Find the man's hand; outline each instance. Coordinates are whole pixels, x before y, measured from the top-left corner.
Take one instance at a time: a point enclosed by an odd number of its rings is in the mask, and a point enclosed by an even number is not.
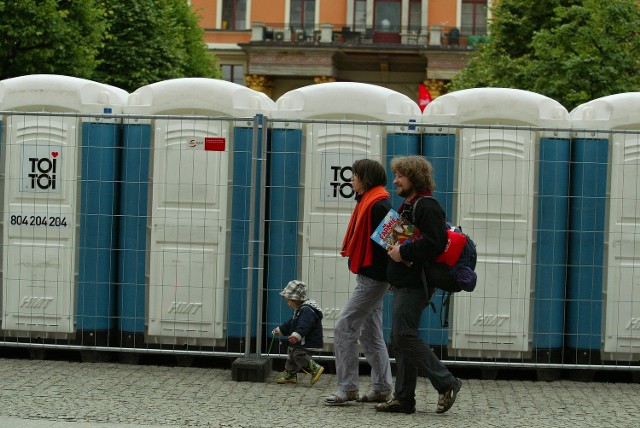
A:
[[[398,245],[389,245],[387,249],[387,253],[390,258],[394,261],[397,262],[403,262],[402,258],[400,254],[400,246]]]
[[[294,344],[295,345],[298,341],[298,339],[294,336],[290,336],[288,339],[288,341],[290,344]]]

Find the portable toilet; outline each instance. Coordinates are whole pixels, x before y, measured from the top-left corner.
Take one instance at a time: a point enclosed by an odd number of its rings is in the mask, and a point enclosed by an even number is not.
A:
[[[477,265],[478,285],[473,293],[459,292],[452,297],[449,342],[450,353],[460,357],[499,358],[534,358],[538,361],[561,362],[563,338],[569,160],[569,123],[567,110],[554,100],[528,91],[500,88],[479,88],[453,92],[440,97],[428,105],[422,117],[424,132],[423,151],[432,162],[437,175],[437,191],[434,196],[442,202],[452,223],[459,226],[473,238],[477,245],[478,257]]]
[[[343,237],[355,204],[354,191],[351,185],[352,165],[355,160],[365,158],[376,159],[388,168],[389,158],[397,154],[417,153],[419,148],[419,135],[412,123],[420,117],[420,110],[416,103],[404,95],[383,87],[359,83],[334,82],[313,85],[290,91],[277,100],[272,122],[269,187],[267,266],[267,326],[268,332],[290,317],[290,311],[278,294],[290,279],[302,279],[308,286],[311,295],[324,310],[323,324],[325,341],[329,348],[333,342],[335,322],[355,285],[355,277],[348,269],[347,260],[340,255]],[[388,176],[388,188],[393,195],[392,178]]]
[[[250,209],[252,193],[260,184],[252,174],[252,162],[256,149],[253,138],[260,142],[262,131],[254,132],[254,120],[275,109],[275,103],[264,94],[231,82],[202,78],[181,78],[154,83],[140,88],[130,95],[125,111],[129,115],[124,126],[123,177],[121,208],[119,284],[119,322],[123,347],[139,347],[143,342],[185,346],[226,346],[225,350],[242,343],[245,336],[249,256],[250,222],[256,220]]]
[[[640,358],[640,215],[640,163],[638,154],[640,145],[640,91],[603,97],[578,106],[569,114],[573,128],[572,155],[567,312],[567,360],[579,364],[598,364],[601,360],[636,361]]]
[[[2,266],[2,328],[7,335],[22,338],[50,340],[73,340],[75,335],[80,345],[93,346],[107,346],[115,325],[115,202],[119,175],[117,153],[120,146],[120,121],[108,116],[121,113],[128,94],[124,90],[85,79],[58,75],[28,75],[0,81],[0,107],[3,124],[0,187],[3,191]]]

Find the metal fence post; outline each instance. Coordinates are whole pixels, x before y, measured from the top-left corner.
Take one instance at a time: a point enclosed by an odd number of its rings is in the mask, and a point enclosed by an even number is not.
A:
[[[247,273],[247,304],[245,321],[246,325],[245,336],[245,351],[244,358],[239,358],[232,363],[232,379],[239,381],[251,381],[264,382],[267,378],[271,371],[271,359],[260,358],[260,353],[251,357],[252,297],[254,282],[254,274],[258,273],[256,285],[258,289],[256,324],[256,349],[260,347],[262,335],[260,325],[262,313],[261,307],[262,301],[261,295],[262,285],[262,244],[264,240],[264,184],[263,180],[266,178],[264,161],[266,150],[266,119],[263,115],[259,114],[254,117],[253,124],[253,150],[251,166],[251,177],[253,184],[250,194],[250,215]],[[256,188],[260,189],[259,193],[260,197],[259,201],[256,200]],[[260,167],[260,177],[258,180],[258,167]],[[256,220],[256,206],[259,211]],[[256,230],[259,234],[256,241]],[[259,259],[254,260],[257,253]],[[259,133],[262,128],[261,139]]]

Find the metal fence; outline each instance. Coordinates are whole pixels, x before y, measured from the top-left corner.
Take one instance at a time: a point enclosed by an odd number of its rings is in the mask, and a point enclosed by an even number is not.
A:
[[[393,156],[419,154],[427,157],[434,166],[437,189],[434,194],[452,221],[475,239],[478,252],[478,286],[473,293],[455,293],[448,304],[442,292],[436,294],[422,316],[420,335],[446,363],[482,367],[637,369],[640,356],[640,238],[639,131],[505,126],[362,121],[333,119],[285,120],[265,116],[239,117],[1,112],[2,276],[0,346],[26,347],[32,352],[61,349],[118,353],[125,360],[148,352],[179,356],[286,356],[286,347],[269,333],[292,314],[278,293],[291,278],[307,282],[310,295],[324,308],[325,349],[320,359],[333,359],[333,327],[356,282],[339,250],[354,203],[350,166],[358,158],[376,158],[388,168]],[[383,323],[387,342],[390,338],[391,292],[385,298]],[[394,208],[401,203],[388,179]]]

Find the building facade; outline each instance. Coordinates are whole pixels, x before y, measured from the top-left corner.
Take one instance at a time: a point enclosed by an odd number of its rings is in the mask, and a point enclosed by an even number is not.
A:
[[[217,57],[223,73],[223,78],[265,93],[274,99],[291,90],[315,83],[339,81],[350,81],[375,84],[397,91],[417,100],[420,84],[424,84],[434,98],[443,93],[447,82],[464,67],[478,44],[486,37],[491,0],[191,0],[191,5],[201,18],[200,23],[205,32],[205,42]]]

